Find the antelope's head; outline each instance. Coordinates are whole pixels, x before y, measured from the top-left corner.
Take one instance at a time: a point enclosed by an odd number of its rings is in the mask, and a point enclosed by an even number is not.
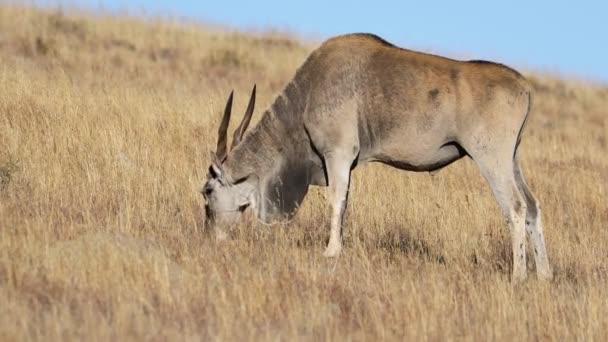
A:
[[[227,141],[227,133],[230,120],[233,98],[233,91],[229,96],[218,132],[218,138],[216,151],[211,153],[211,160],[206,181],[201,190],[205,200],[205,207],[207,227],[212,227],[215,231],[217,238],[225,238],[225,228],[236,223],[245,209],[253,204],[256,196],[257,186],[257,179],[249,176],[234,180],[233,175],[239,173],[224,166],[224,161],[228,158]],[[246,112],[240,124],[234,132],[231,150],[240,143],[249,124],[254,110],[255,103],[256,87],[254,86]]]

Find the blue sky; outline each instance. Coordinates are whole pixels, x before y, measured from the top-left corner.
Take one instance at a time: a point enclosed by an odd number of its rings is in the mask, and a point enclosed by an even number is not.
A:
[[[487,59],[498,61],[520,68],[550,72],[608,83],[608,0],[598,1],[581,0],[577,1],[547,0],[511,1],[423,1],[342,1],[318,0],[296,1],[259,0],[255,1],[235,0],[192,1],[132,0],[98,0],[92,1],[72,0],[67,3],[75,3],[90,8],[101,8],[138,14],[144,12],[155,15],[175,17],[183,17],[245,30],[250,29],[262,30],[271,28],[290,31],[319,40],[336,34],[352,32],[370,32],[375,33],[396,44],[408,48],[425,50],[458,58]]]

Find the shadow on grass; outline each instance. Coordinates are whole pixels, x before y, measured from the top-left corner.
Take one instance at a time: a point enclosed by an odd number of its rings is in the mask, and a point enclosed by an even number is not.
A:
[[[506,274],[510,274],[513,260],[512,255],[510,238],[502,234],[497,234],[496,236],[492,236],[488,242],[487,248],[471,251],[469,258],[471,266],[480,269],[485,269],[492,272],[497,272]]]
[[[420,237],[415,237],[408,231],[395,228],[378,237],[373,243],[374,247],[387,251],[391,257],[398,255],[403,255],[418,258],[423,260],[440,264],[446,264],[446,258],[439,252],[435,250],[428,241]]]

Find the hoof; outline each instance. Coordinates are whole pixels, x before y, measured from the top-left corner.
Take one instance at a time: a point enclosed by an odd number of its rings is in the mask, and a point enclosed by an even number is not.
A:
[[[526,273],[522,273],[518,274],[513,274],[511,278],[511,281],[512,285],[518,285],[523,283],[526,281],[527,275]]]
[[[324,257],[329,258],[339,257],[341,251],[341,247],[330,247],[328,246],[323,254]]]
[[[220,230],[216,230],[215,233],[215,239],[218,243],[219,242],[227,240],[228,236],[229,235],[225,232]]]
[[[547,269],[549,270],[539,270],[537,273],[537,275],[538,279],[549,282],[553,280],[553,273],[551,269]]]

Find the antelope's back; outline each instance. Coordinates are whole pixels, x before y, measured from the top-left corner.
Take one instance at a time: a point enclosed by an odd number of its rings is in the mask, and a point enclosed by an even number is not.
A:
[[[346,102],[355,102],[357,109],[352,117],[339,117],[340,123],[347,123],[351,120],[357,120],[362,150],[395,144],[404,145],[440,145],[459,135],[468,134],[466,130],[484,120],[499,126],[502,121],[507,121],[507,126],[521,126],[527,111],[518,109],[528,106],[531,87],[520,73],[503,65],[484,61],[460,61],[397,47],[376,36],[368,34],[350,34],[329,39],[313,52],[303,67],[310,90],[309,107],[326,114]]]

